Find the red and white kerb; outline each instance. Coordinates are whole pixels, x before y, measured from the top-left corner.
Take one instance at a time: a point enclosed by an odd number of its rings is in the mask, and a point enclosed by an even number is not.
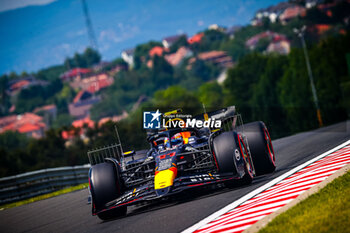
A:
[[[193,226],[183,232],[199,232],[203,233],[210,232],[241,232],[261,219],[279,209],[290,202],[304,192],[314,186],[318,184],[350,162],[350,141],[349,141],[303,164],[270,182],[262,187],[245,196],[241,202],[237,201],[220,210],[212,215]]]

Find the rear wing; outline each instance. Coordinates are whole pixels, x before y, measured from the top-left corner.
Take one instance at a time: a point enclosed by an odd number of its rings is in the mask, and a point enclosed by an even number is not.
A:
[[[94,149],[87,152],[88,157],[90,165],[92,166],[101,163],[105,162],[106,157],[107,158],[113,158],[120,162],[121,161],[125,161],[120,158],[124,158],[124,154],[122,146],[117,128],[115,125],[115,129],[117,137],[117,143],[106,146],[99,148]],[[124,166],[124,164],[121,165]]]
[[[121,161],[121,156],[122,158],[123,154],[120,143],[119,145],[118,143],[110,145],[104,147],[91,150],[87,152],[88,157],[90,165],[94,165],[105,162],[105,158],[113,158],[119,161]]]
[[[206,118],[207,117],[212,119],[223,120],[229,117],[231,117],[235,115],[236,114],[236,110],[235,106],[230,106],[218,110],[206,113],[201,114],[194,117],[195,119],[202,120]]]
[[[204,120],[210,119],[221,120],[222,124],[221,123],[221,128],[217,129],[211,129],[213,133],[214,132],[219,130],[228,131],[232,131],[234,130],[242,133],[243,131],[243,121],[241,115],[237,113],[236,108],[235,106],[229,106],[218,110],[206,113],[201,114],[194,117],[196,119],[201,120],[206,119]]]

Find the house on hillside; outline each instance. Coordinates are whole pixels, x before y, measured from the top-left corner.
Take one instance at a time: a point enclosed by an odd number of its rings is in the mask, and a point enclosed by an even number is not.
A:
[[[254,17],[251,21],[251,25],[256,26],[261,24],[264,17],[265,18],[269,19],[270,22],[275,23],[280,15],[288,8],[294,6],[295,6],[295,4],[287,2],[282,2],[275,5],[271,6],[267,8],[261,9],[260,9],[256,12]]]
[[[61,134],[62,138],[69,141],[75,138],[75,137],[79,137],[84,140],[86,138],[85,134],[86,132],[86,128],[94,128],[95,124],[95,122],[91,120],[89,116],[86,116],[85,118],[73,121],[72,123],[73,129],[62,131]]]
[[[95,96],[91,93],[85,90],[81,90],[76,96],[73,101],[74,102],[70,103],[68,107],[70,115],[74,117],[76,119],[80,119],[85,118],[90,114],[90,110],[94,104],[95,104],[101,101],[100,97],[96,96]]]
[[[9,116],[1,117],[0,120],[0,131],[1,133],[1,129],[14,122],[17,120],[17,116],[15,115],[11,115]]]
[[[84,127],[93,128],[95,124],[95,122],[91,120],[89,116],[86,117],[82,119],[76,120],[72,122],[72,126],[76,128],[82,128]]]
[[[197,55],[198,59],[208,62],[210,62],[223,68],[227,68],[232,66],[233,64],[232,58],[224,51],[211,51],[207,52],[204,52]],[[196,60],[196,58],[194,57],[189,60],[189,65],[187,68],[189,69]]]
[[[328,24],[316,24],[311,26],[306,29],[310,32],[314,34],[321,35],[323,34],[332,28],[332,25]]]
[[[170,37],[163,38],[162,43],[164,47],[165,48],[169,48],[182,37],[188,38],[187,37],[187,35],[185,34],[179,34],[181,35],[168,36]]]
[[[188,42],[189,44],[200,43],[204,35],[204,33],[200,33],[196,34],[188,39]]]
[[[31,113],[23,113],[25,114],[8,116],[0,118],[0,133],[3,133],[7,131],[16,131],[20,133],[25,134],[29,137],[38,138],[44,137],[44,133],[47,127],[45,123],[43,122],[43,118],[35,114]]]
[[[8,83],[8,90],[9,95],[14,95],[18,93],[22,90],[28,88],[32,86],[40,85],[41,86],[47,86],[48,84],[48,82],[43,80],[39,80],[37,79],[33,76],[25,76],[27,77],[17,78],[19,79],[10,80]]]
[[[177,66],[181,64],[181,63],[184,59],[189,57],[193,55],[192,51],[189,49],[183,46],[184,47],[180,47],[175,53],[165,55],[164,57],[167,62],[171,65],[173,66]]]
[[[306,16],[306,8],[299,5],[295,5],[295,6],[288,7],[288,8],[283,11],[283,12],[279,17],[280,22],[283,24],[284,24],[295,18],[300,16],[302,17]]]
[[[82,78],[77,78],[72,82],[70,84],[71,87],[75,89],[80,89],[89,91],[90,93],[94,93],[99,91],[113,84],[114,83],[114,79],[105,73],[100,73],[102,74],[96,74],[80,79]]]
[[[86,117],[72,122],[73,129],[62,131],[61,135],[63,139],[70,141],[76,137],[80,137],[82,140],[86,139],[86,135],[87,128],[91,128],[90,129],[95,127],[95,123],[94,121],[90,119],[90,116],[86,116]],[[111,117],[107,117],[101,118],[98,122],[98,127],[100,127],[104,124],[109,121],[116,122],[118,122],[128,117],[128,113],[126,111],[122,111],[124,112],[120,115],[115,116]]]
[[[287,40],[286,36],[282,34],[276,33],[268,30],[268,31],[263,32],[255,35],[254,36],[249,38],[245,43],[246,47],[252,50],[255,49],[259,41],[264,38],[270,40],[270,41],[277,40]]]
[[[282,39],[278,40],[273,40],[268,46],[266,50],[266,53],[277,53],[282,55],[286,55],[290,53],[290,41],[289,41],[285,39]]]
[[[153,47],[151,50],[150,48],[149,55],[151,57],[152,57],[156,55],[158,56],[162,56],[164,52],[168,52],[170,50],[168,49],[160,46],[157,46]]]
[[[217,24],[212,24],[208,26],[208,30],[214,30],[222,32],[225,32],[225,28],[220,26]]]
[[[157,55],[158,57],[159,55],[159,57],[163,55],[163,53],[170,51],[168,50],[170,49],[166,48],[160,46],[156,46],[152,48],[149,52],[149,57],[152,58]],[[153,66],[153,60],[151,59],[149,60],[148,60],[146,64],[148,66],[146,67],[152,68]]]
[[[131,49],[129,49],[122,51],[121,56],[124,61],[132,68],[134,64],[134,53],[135,49],[133,48]]]
[[[92,72],[92,70],[87,68],[74,68],[68,71],[67,71],[60,76],[60,78],[64,81],[70,82],[73,81],[77,78],[82,78],[88,74]]]

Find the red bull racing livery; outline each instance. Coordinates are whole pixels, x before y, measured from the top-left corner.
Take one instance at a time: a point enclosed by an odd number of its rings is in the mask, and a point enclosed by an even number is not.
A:
[[[218,183],[223,183],[229,187],[235,184],[250,184],[254,176],[266,174],[275,171],[275,157],[270,137],[264,122],[254,122],[246,124],[241,123],[240,115],[236,114],[234,105],[211,113],[206,113],[195,118],[222,120],[221,128],[205,128],[187,127],[153,131],[149,133],[147,139],[150,145],[150,150],[123,152],[120,143],[88,152],[91,168],[89,172],[89,184],[92,200],[92,213],[102,219],[125,215],[127,211],[127,206],[144,201],[160,199],[180,192],[187,189]]]

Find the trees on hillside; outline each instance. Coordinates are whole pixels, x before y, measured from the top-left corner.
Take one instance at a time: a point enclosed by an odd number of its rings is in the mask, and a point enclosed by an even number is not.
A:
[[[227,79],[224,84],[226,105],[235,104],[242,114],[245,121],[259,120],[263,120],[271,125],[271,132],[274,137],[316,128],[318,125],[316,114],[315,105],[312,96],[309,78],[307,73],[303,51],[300,49],[293,49],[288,56],[280,56],[272,55],[266,56],[259,54],[250,54],[241,59],[237,66],[233,69],[229,70]],[[321,41],[320,43],[312,47],[309,51],[311,64],[323,120],[325,124],[329,124],[347,119],[347,115],[346,109],[350,108],[347,104],[347,96],[341,87],[346,85],[350,78],[346,69],[346,54],[350,52],[349,35],[346,35]]]
[[[200,110],[202,105],[200,103],[194,93],[191,92],[180,86],[171,86],[165,90],[161,90],[156,92],[154,96],[154,99],[152,103],[154,107],[152,108],[158,108],[164,111],[168,111],[180,108],[186,113],[191,114],[196,114]]]
[[[77,67],[85,68],[90,67],[94,65],[99,63],[101,60],[101,55],[95,50],[91,48],[86,48],[82,54],[77,53],[76,52],[72,58],[67,58],[64,63],[66,69],[71,69]]]
[[[55,97],[54,99],[55,94],[60,92],[63,87],[63,85],[62,81],[58,78],[51,82],[46,86],[37,85],[29,87],[25,89],[21,90],[17,97],[15,104],[17,113],[21,113],[28,112],[32,111],[35,107],[41,106],[47,104],[51,104],[55,102]]]
[[[217,109],[221,107],[224,107],[224,96],[222,88],[216,81],[212,82],[209,82],[202,84],[199,88],[197,95],[200,102],[204,104],[207,109]]]
[[[11,106],[10,97],[7,92],[8,80],[8,76],[6,75],[4,75],[0,77],[0,116],[3,116],[8,114],[8,110],[10,107]]]

